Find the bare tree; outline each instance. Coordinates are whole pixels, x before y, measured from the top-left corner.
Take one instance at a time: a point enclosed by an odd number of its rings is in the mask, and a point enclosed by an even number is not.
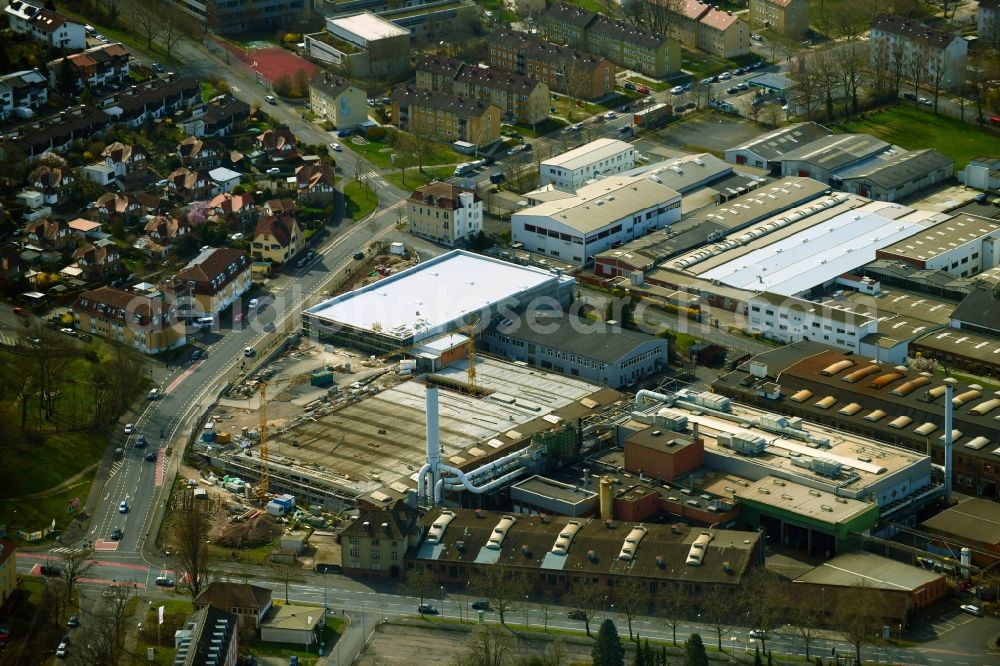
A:
[[[543,620],[543,628],[545,632],[548,632],[548,624],[553,614],[554,600],[552,593],[546,590],[541,596],[537,604],[537,609],[542,616]]]
[[[160,3],[162,27],[161,34],[161,40],[167,55],[171,57],[173,49],[182,38],[187,34],[190,27],[190,17],[186,14],[174,3],[168,0]]]
[[[721,636],[730,629],[734,620],[735,600],[733,595],[716,586],[702,597],[701,605],[702,613],[707,623],[717,635],[717,649],[723,652]]]
[[[890,72],[888,47],[885,40],[872,40],[870,44],[870,55],[868,63],[865,68],[866,78],[871,87],[877,103],[881,103],[885,98],[888,85]]]
[[[861,650],[863,646],[871,643],[873,638],[877,635],[880,624],[879,607],[879,597],[873,588],[863,585],[851,588],[840,595],[834,614],[834,627],[848,643],[854,647],[856,663],[861,663]]]
[[[101,0],[101,5],[111,24],[116,23],[121,13],[122,9],[123,0]]]
[[[644,611],[648,605],[649,591],[647,585],[635,579],[629,579],[622,585],[617,587],[614,594],[614,599],[621,613],[625,616],[629,632],[630,640],[635,640],[632,627],[633,619]]]
[[[868,31],[872,17],[869,0],[849,0],[837,3],[835,21],[838,33],[849,43],[853,43]]]
[[[597,613],[604,605],[607,600],[607,593],[601,586],[589,584],[575,586],[563,599],[564,603],[572,608],[575,615],[584,622],[587,635],[591,637],[590,625]]]
[[[926,65],[921,54],[911,51],[906,60],[906,73],[913,85],[914,95],[918,96],[920,85],[924,82],[924,78],[926,71]]]
[[[806,660],[810,660],[810,646],[818,638],[823,618],[823,611],[818,608],[812,595],[801,595],[800,602],[792,606],[794,613],[789,619],[795,633],[801,637],[804,643]]]
[[[669,34],[681,19],[684,6],[684,0],[632,0],[628,3],[624,3],[627,19],[639,28],[654,34]]]
[[[503,666],[509,662],[513,656],[515,648],[515,640],[511,633],[504,625],[480,625],[474,630],[469,640],[468,649],[452,662],[456,666]]]
[[[192,492],[183,492],[180,497],[180,509],[176,513],[177,521],[172,534],[173,546],[189,578],[190,589],[195,597],[200,593],[207,579],[209,558],[207,537],[210,522],[209,501],[195,498]]]
[[[413,570],[407,573],[403,588],[408,595],[419,598],[419,604],[423,604],[425,598],[431,596],[438,587],[437,579],[433,572],[426,566]]]
[[[767,650],[767,633],[775,623],[787,602],[780,581],[763,567],[757,567],[746,577],[741,590],[743,598],[742,608],[746,610],[750,628],[755,629],[761,632],[761,640],[763,651]]]
[[[898,98],[900,94],[903,79],[904,79],[907,66],[906,43],[902,40],[896,40],[891,42],[888,48],[889,57],[888,59],[891,70],[891,74],[893,83],[894,97]]]
[[[687,610],[691,604],[691,600],[684,590],[681,584],[671,584],[665,586],[659,593],[657,607],[658,615],[666,625],[671,628],[673,645],[677,646],[677,628],[682,624]]]
[[[949,70],[949,64],[943,52],[938,52],[938,54],[930,57],[927,63],[928,80],[933,94],[933,105],[934,113],[937,114],[939,97]]]
[[[832,120],[834,116],[833,101],[833,91],[838,86],[839,72],[835,57],[828,51],[816,52],[813,58],[815,80],[820,97],[824,105],[826,120]]]
[[[283,584],[284,588],[285,603],[289,605],[289,589],[290,583],[297,582],[304,582],[300,571],[293,564],[276,564],[271,567],[274,580]]]
[[[133,28],[145,41],[147,50],[151,50],[154,42],[160,35],[163,29],[159,0],[128,0],[126,15]]]
[[[844,109],[845,115],[858,112],[860,104],[859,95],[859,89],[863,79],[863,64],[865,60],[865,49],[858,43],[852,42],[843,46],[838,53],[838,61],[844,97]]]
[[[60,569],[66,585],[65,598],[66,603],[71,603],[72,595],[76,584],[90,572],[95,563],[90,559],[94,552],[89,549],[71,548],[62,554]]]
[[[513,571],[507,566],[503,564],[497,564],[483,569],[477,574],[472,583],[472,587],[480,596],[489,601],[490,605],[497,613],[501,624],[505,624],[505,615],[516,607],[530,591],[525,579],[514,575]]]
[[[129,625],[129,602],[134,592],[134,587],[121,585],[108,587],[103,593],[96,610],[82,629],[82,636],[76,641],[70,654],[72,663],[89,666],[99,664],[118,664],[124,655],[124,642]]]

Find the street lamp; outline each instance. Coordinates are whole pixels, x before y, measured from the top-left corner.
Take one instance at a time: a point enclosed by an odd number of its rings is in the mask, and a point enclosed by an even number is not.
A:
[[[440,586],[441,592],[441,614],[443,618],[445,615],[445,590],[444,586]]]
[[[528,604],[529,596],[525,595],[524,613],[525,617],[525,622],[526,628],[530,628],[529,619],[529,613]]]

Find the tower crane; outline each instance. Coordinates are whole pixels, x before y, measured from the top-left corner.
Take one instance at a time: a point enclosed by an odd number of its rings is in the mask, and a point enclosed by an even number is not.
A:
[[[267,420],[266,383],[261,382],[259,388],[259,395],[260,399],[259,412],[260,452],[259,456],[260,462],[260,477],[258,483],[254,489],[254,497],[259,503],[264,503],[269,493],[268,441]]]

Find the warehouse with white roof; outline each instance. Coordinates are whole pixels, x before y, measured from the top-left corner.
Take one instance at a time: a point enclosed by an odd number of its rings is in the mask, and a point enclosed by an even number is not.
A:
[[[635,149],[630,143],[614,139],[602,138],[541,162],[540,167],[540,187],[550,183],[563,190],[574,191],[592,179],[620,173],[633,168],[635,164]]]
[[[595,255],[612,247],[623,244],[674,223],[681,218],[681,194],[661,184],[656,176],[610,176],[579,188],[574,195],[548,201],[515,213],[511,221],[512,239],[523,244],[526,250],[543,254],[581,266],[591,262]]]
[[[538,268],[518,265],[461,250],[455,250],[353,291],[335,297],[303,311],[303,327],[305,334],[325,343],[342,345],[375,353],[383,353],[411,346],[444,333],[456,330],[479,319],[486,325],[494,314],[526,309],[552,309],[568,303],[574,282],[572,278]]]

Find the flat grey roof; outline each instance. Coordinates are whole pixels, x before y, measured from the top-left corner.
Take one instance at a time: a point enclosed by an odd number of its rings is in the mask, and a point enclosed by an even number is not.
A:
[[[922,523],[923,527],[945,534],[953,535],[960,538],[989,545],[1000,544],[1000,505],[993,501],[979,498],[973,498],[953,507],[948,508]]]
[[[512,488],[551,498],[571,504],[576,504],[592,500],[598,494],[585,488],[564,483],[537,475],[515,484]]]
[[[500,334],[540,345],[559,349],[565,352],[611,364],[621,360],[646,343],[662,343],[666,355],[666,340],[642,333],[613,328],[602,322],[596,322],[558,312],[554,313],[538,313],[533,319],[525,316],[517,318],[518,328],[512,331],[503,330],[503,323],[497,326]],[[532,320],[538,323],[533,325]]]
[[[795,583],[803,583],[844,587],[863,585],[882,590],[903,591],[915,591],[940,579],[942,575],[925,569],[863,551],[857,551],[837,556],[796,579]]]
[[[830,493],[770,476],[766,476],[746,487],[739,486],[735,495],[739,498],[808,517],[815,521],[832,524],[844,523],[873,509],[874,504],[850,498],[840,497]]]
[[[813,122],[808,122],[786,126],[759,137],[740,146],[733,147],[727,150],[744,150],[751,151],[769,161],[776,159],[784,154],[808,144],[821,137],[831,135],[832,131],[823,126]]]
[[[980,239],[984,236],[1000,232],[1000,222],[971,215],[954,215],[931,226],[924,231],[880,250],[879,256],[890,255],[924,261],[932,259],[946,252],[953,250],[960,245]]]

